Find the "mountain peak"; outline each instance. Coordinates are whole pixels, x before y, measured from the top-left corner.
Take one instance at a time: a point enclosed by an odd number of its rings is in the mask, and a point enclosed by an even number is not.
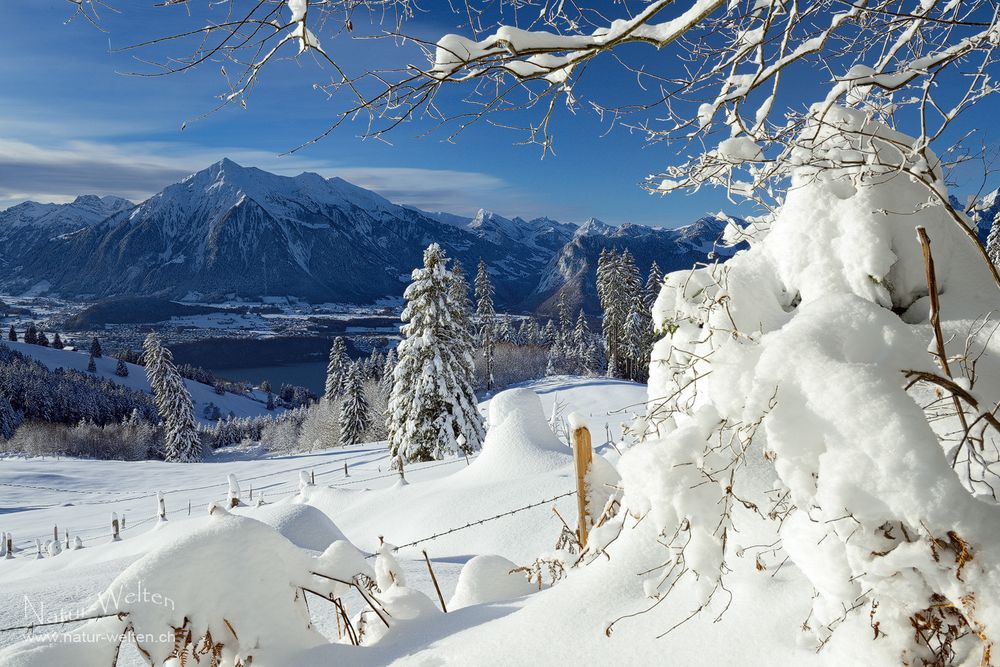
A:
[[[593,235],[601,235],[613,232],[616,228],[594,217],[587,219],[577,230],[575,234],[580,236]]]

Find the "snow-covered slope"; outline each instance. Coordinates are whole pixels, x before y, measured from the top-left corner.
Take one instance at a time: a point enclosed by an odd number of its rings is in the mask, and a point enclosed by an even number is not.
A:
[[[297,457],[251,461],[216,459],[199,464],[10,460],[0,469],[5,509],[1,528],[11,531],[20,551],[13,560],[0,561],[0,627],[24,624],[24,599],[55,614],[89,604],[132,564],[151,553],[167,553],[195,533],[211,539],[206,503],[226,499],[228,472],[238,477],[246,506],[234,512],[282,527],[283,534],[298,536],[297,529],[321,524],[331,540],[336,528],[364,552],[376,549],[380,536],[398,545],[453,528],[461,530],[401,550],[397,555],[407,586],[437,601],[420,549],[426,549],[445,600],[453,600],[464,564],[477,555],[496,554],[522,566],[551,551],[562,525],[552,508],[568,519],[575,515],[575,499],[567,497],[469,527],[463,526],[561,494],[574,487],[570,453],[539,421],[556,401],[590,421],[598,444],[604,420],[616,430],[626,414],[608,414],[642,400],[644,386],[598,379],[556,378],[530,385],[542,401],[533,413],[499,428],[482,456],[408,466],[405,486],[389,470],[385,447],[377,444],[338,449]],[[804,582],[794,567],[760,573],[748,557],[733,576],[750,586],[718,624],[705,614],[663,639],[653,639],[692,610],[683,605],[622,624],[608,637],[604,610],[621,606],[642,586],[639,562],[597,562],[573,575],[575,581],[544,587],[492,583],[489,573],[464,573],[464,599],[471,583],[480,592],[461,606],[396,624],[390,634],[373,646],[356,648],[343,643],[311,647],[306,641],[299,655],[283,658],[281,665],[349,664],[354,665],[484,665],[596,663],[643,665],[676,664],[820,666],[825,656],[795,645],[796,629],[808,606],[789,594]],[[259,544],[283,553],[288,547],[250,525],[246,531],[225,531],[232,571],[244,572],[256,567]],[[48,538],[53,524],[83,538],[84,548],[37,560],[34,556],[34,538]],[[314,597],[309,600],[309,613],[316,629],[335,642],[338,628],[332,605]],[[184,557],[150,573],[164,589],[181,585],[187,596],[199,592],[186,584],[163,582],[163,567],[186,569]],[[109,542],[110,511],[126,517],[122,542]],[[598,585],[607,604],[581,606],[578,592]],[[123,643],[120,665],[142,665],[131,641]],[[168,522],[155,521],[155,491],[164,490]],[[215,592],[225,587],[230,576],[224,572],[201,585]],[[298,492],[301,471],[315,472],[317,486]],[[216,593],[215,600],[204,600],[201,610],[223,606],[236,597]],[[258,509],[249,498],[250,486],[270,504]],[[24,635],[0,632],[0,646],[9,646]],[[365,605],[354,595],[344,601],[352,615]],[[519,398],[500,412],[527,408]],[[74,655],[77,664],[89,664],[83,648]],[[734,647],[733,636],[757,638]],[[265,617],[268,604],[263,601],[256,617]],[[282,574],[272,558],[269,572]],[[497,557],[477,561],[503,565]],[[262,581],[249,590],[268,588]],[[479,603],[478,596],[499,601]]]
[[[184,380],[186,386],[191,395],[194,406],[195,416],[204,423],[211,423],[203,417],[204,408],[210,404],[218,406],[223,417],[230,414],[240,417],[273,414],[266,410],[266,396],[251,397],[229,393],[222,395],[217,394],[213,387],[189,380]],[[27,356],[35,359],[51,369],[62,368],[85,372],[89,361],[89,353],[64,350],[3,340],[0,343]],[[129,370],[128,377],[120,377],[114,374],[117,364],[117,359],[106,356],[95,360],[97,371],[95,375],[130,388],[150,393],[149,385],[144,368],[131,364],[126,364]]]
[[[0,212],[0,266],[17,266],[17,258],[43,252],[49,243],[93,225],[116,213],[131,209],[134,205],[125,199],[109,196],[81,195],[68,204],[46,204],[28,201]]]

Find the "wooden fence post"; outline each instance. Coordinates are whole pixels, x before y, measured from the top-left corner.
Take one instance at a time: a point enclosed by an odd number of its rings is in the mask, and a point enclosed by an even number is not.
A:
[[[581,547],[586,547],[591,519],[588,511],[587,500],[588,491],[587,476],[593,457],[591,438],[590,432],[586,426],[579,426],[572,431],[571,441],[575,465],[578,512],[578,525],[577,534]]]
[[[119,519],[117,513],[113,511],[112,516],[112,537],[113,541],[120,541],[120,528]]]
[[[157,491],[157,501],[158,521],[163,522],[167,520],[165,506],[165,501],[161,492]]]
[[[349,477],[348,466],[348,465],[345,460],[344,465],[344,473],[345,477]]]
[[[14,554],[12,537],[12,533],[6,533],[6,559],[14,559]]]
[[[442,609],[443,613],[448,613],[443,595],[434,572],[426,550],[422,551],[433,584],[437,593]]]

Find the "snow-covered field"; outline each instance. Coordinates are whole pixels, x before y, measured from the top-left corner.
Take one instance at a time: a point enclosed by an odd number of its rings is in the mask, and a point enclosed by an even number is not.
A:
[[[622,425],[644,400],[645,386],[605,379],[551,378],[529,385],[541,401],[535,415],[522,416],[493,431],[482,453],[467,462],[464,458],[408,466],[405,485],[390,468],[386,447],[379,443],[292,456],[253,458],[243,451],[222,452],[200,464],[38,459],[4,459],[0,465],[0,530],[12,533],[17,557],[0,561],[0,627],[20,626],[65,615],[78,616],[130,564],[151,551],[172,544],[210,521],[206,509],[210,502],[226,500],[230,473],[238,479],[246,507],[234,511],[269,522],[299,546],[322,550],[341,533],[366,554],[378,549],[380,535],[392,544],[405,544],[456,528],[462,529],[397,552],[410,586],[437,600],[420,549],[427,549],[446,600],[454,593],[463,564],[476,555],[498,554],[521,566],[552,550],[562,525],[553,508],[570,523],[575,520],[574,480],[571,454],[546,425],[555,407],[562,417],[575,411],[591,425],[596,450],[613,463],[618,455],[604,435],[619,439]],[[301,656],[302,664],[324,663],[349,650],[348,664],[384,664],[397,659],[407,662],[419,651],[458,656],[453,664],[524,664],[531,652],[580,654],[584,647],[547,645],[512,646],[507,657],[478,648],[484,632],[499,642],[503,619],[515,613],[531,614],[530,600],[553,592],[545,591],[511,602],[472,606],[438,618],[418,619],[397,628],[376,646],[357,649],[341,646],[312,649],[323,655]],[[54,527],[82,540],[84,548],[38,559],[34,540],[50,541]],[[310,600],[312,617],[327,638],[338,638],[332,605]],[[468,524],[558,496],[557,500],[466,528]],[[111,512],[123,519],[122,541],[111,542]],[[0,632],[0,647],[23,639],[26,631]],[[156,519],[156,492],[163,492],[167,522]],[[121,664],[141,664],[133,648],[125,647]],[[595,627],[595,647],[616,647]],[[302,473],[315,476],[315,486],[299,492]],[[440,639],[459,630],[463,632],[443,650]],[[267,505],[254,507],[261,496]]]

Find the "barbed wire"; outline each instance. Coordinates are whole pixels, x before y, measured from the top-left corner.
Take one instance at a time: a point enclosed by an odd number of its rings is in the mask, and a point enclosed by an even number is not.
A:
[[[520,507],[474,521],[403,544],[394,547],[395,552],[410,547],[490,522],[505,517],[509,516],[553,502],[569,496],[576,495],[577,491],[573,490]],[[37,627],[42,627],[52,625],[60,625],[75,621],[71,619],[46,623],[38,623],[26,626],[15,626],[0,628],[0,633],[12,632],[22,630],[31,630]],[[133,524],[133,527],[154,520],[155,516]],[[376,557],[377,553],[370,553],[364,557],[368,559]],[[105,616],[99,616],[93,618],[105,618],[116,614],[110,614]],[[90,619],[77,619],[81,620],[92,620]]]
[[[321,463],[292,467],[240,479],[241,483],[297,472],[334,465],[338,468],[320,473],[316,476],[334,474],[347,461],[370,455],[377,455],[380,450],[368,450],[353,455]],[[85,502],[78,502],[73,506],[114,505],[155,497],[157,492],[153,491],[128,498],[118,498]],[[354,484],[389,478],[400,477],[399,471],[367,477],[346,479],[328,484],[328,487],[342,487]],[[99,539],[101,535],[84,536],[95,532],[104,533],[109,529],[108,524],[103,523],[74,530],[74,534],[81,537],[82,543]],[[228,480],[215,483],[158,492],[165,496],[187,492],[207,490],[222,487],[228,488]],[[29,537],[19,537],[15,543],[20,551],[30,550],[37,540],[48,541],[49,534]],[[411,467],[413,473],[466,461],[465,457]],[[287,480],[255,488],[256,491],[269,491],[288,486],[293,490],[298,486],[298,479],[291,481]],[[0,485],[15,486],[44,490],[73,492],[71,490],[3,482]],[[128,524],[128,528],[136,527],[157,519],[157,515]],[[63,506],[59,503],[33,509],[47,509]],[[467,460],[474,460],[478,453]],[[94,491],[99,494],[104,492]]]
[[[576,495],[576,489],[556,496],[532,503],[528,505],[475,521],[453,528],[407,543],[393,547],[396,551],[429,541],[495,520],[550,503],[565,497]],[[366,559],[377,556],[377,554],[373,553],[365,556]]]

